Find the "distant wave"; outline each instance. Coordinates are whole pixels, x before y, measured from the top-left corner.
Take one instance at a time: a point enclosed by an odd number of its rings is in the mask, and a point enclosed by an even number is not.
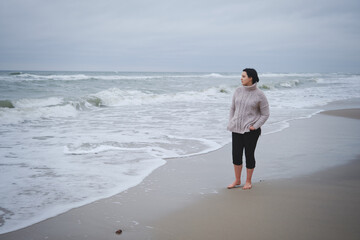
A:
[[[73,117],[77,116],[78,112],[71,104],[64,102],[62,98],[49,97],[51,98],[39,99],[22,99],[10,101],[0,101],[0,123],[7,124],[11,124],[20,123],[24,121],[54,118],[63,117]],[[7,105],[13,106],[11,107],[3,107]]]
[[[86,101],[96,106],[102,106],[100,105],[110,106],[133,105],[150,104],[154,104],[177,101],[182,102],[190,102],[198,100],[203,100],[216,99],[219,95],[228,94],[232,93],[233,89],[229,87],[225,86],[220,86],[216,87],[212,87],[201,91],[190,91],[174,93],[164,94],[159,94],[147,93],[137,90],[123,90],[116,88],[112,88],[90,95],[86,97]]]
[[[259,88],[266,91],[267,90],[273,90],[283,88],[295,88],[302,84],[300,80],[294,79],[296,80],[284,80],[276,82],[272,82],[266,81],[266,83],[259,82],[258,85]]]
[[[19,75],[23,73],[21,72],[13,72],[9,73],[9,75],[14,76],[15,75]]]
[[[145,75],[128,75],[124,74],[106,75],[87,74],[83,73],[75,74],[41,74],[29,73],[16,72],[12,73],[9,73],[9,77],[14,77],[12,78],[7,78],[2,80],[33,81],[49,80],[66,81],[91,80],[138,80],[176,78],[240,78],[240,75],[225,75],[217,73],[203,74],[173,74],[151,75],[153,74]]]
[[[206,77],[226,77],[226,76],[216,73],[213,73],[204,75]]]
[[[64,98],[54,97],[48,97],[50,98],[36,99],[26,99],[26,98],[15,101],[14,102],[15,106],[18,108],[26,108],[41,107],[56,106],[62,104],[64,100],[62,99]]]
[[[317,77],[322,75],[319,73],[262,73],[258,75],[260,76],[258,77]]]
[[[53,97],[37,99],[33,99],[25,98],[11,101],[7,100],[0,100],[0,122],[7,123],[11,123],[20,122],[24,120],[35,120],[41,118],[64,117],[72,117],[76,116],[78,111],[85,111],[100,107],[123,106],[127,106],[149,104],[158,104],[170,102],[190,102],[215,100],[220,97],[230,96],[233,90],[234,89],[226,86],[220,86],[216,87],[212,87],[201,91],[191,91],[163,94],[148,93],[137,90],[122,90],[118,88],[110,88],[96,93],[69,99],[58,97]]]
[[[41,75],[26,73],[16,76],[22,78],[19,80],[63,80],[67,81],[72,80],[80,80],[89,79],[90,77],[84,74],[63,75]]]
[[[30,73],[14,72],[9,74],[12,78],[9,80],[26,81],[34,81],[49,80],[64,81],[99,80],[146,80],[157,79],[180,78],[220,78],[241,79],[241,74],[239,73],[177,73],[163,73],[158,75],[156,74],[147,74],[145,73],[141,75],[120,73],[106,74],[90,74],[81,72],[77,74],[42,74]],[[322,75],[319,73],[263,73],[258,75],[261,77],[269,77],[273,78],[280,77],[318,77]]]
[[[141,105],[154,104],[158,104],[172,102],[191,102],[205,100],[215,100],[220,97],[228,96],[232,93],[234,89],[226,86],[217,86],[219,87],[214,87],[200,91],[190,91],[174,93],[160,94],[150,93],[144,92],[137,90],[122,90],[118,88],[112,88],[104,90],[94,94],[90,94],[82,97],[76,100],[69,101],[70,104],[78,110],[83,110],[90,109],[94,107],[121,106]]]
[[[241,79],[241,73],[169,73],[136,73],[132,74],[119,72],[109,73],[110,74],[103,73],[95,74],[84,72],[79,72],[75,74],[67,73],[62,74],[54,73],[48,73],[20,72],[10,72],[6,78],[4,74],[2,78],[0,75],[0,80],[23,81],[34,81],[49,80],[64,81],[99,80],[146,80],[157,79],[180,78],[218,78]],[[270,78],[299,77],[318,78],[324,75],[320,73],[260,73],[258,77]],[[345,74],[331,73],[331,75],[341,76]],[[357,78],[358,78],[358,75],[353,75]],[[350,77],[347,74],[346,78]]]
[[[293,81],[288,81],[280,83],[279,85],[282,87],[290,88],[298,86],[300,83],[300,81],[298,80],[291,80]]]
[[[50,97],[51,98],[39,99],[27,99],[27,98],[16,100],[11,101],[9,100],[0,100],[0,108],[29,108],[44,107],[55,106],[60,104],[64,102],[62,98]]]

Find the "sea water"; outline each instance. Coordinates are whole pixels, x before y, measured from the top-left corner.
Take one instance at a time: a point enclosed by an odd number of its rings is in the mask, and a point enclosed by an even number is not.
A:
[[[41,72],[29,71],[19,72],[1,71],[0,77],[0,233],[16,230],[81,205],[118,193],[138,184],[152,171],[165,163],[165,158],[186,156],[203,153],[218,149],[231,141],[231,134],[226,130],[232,95],[235,89],[241,85],[241,73],[180,73],[124,72]],[[290,120],[309,117],[320,111],[322,106],[332,101],[359,97],[360,75],[335,73],[310,73],[306,74],[290,73],[262,73],[258,87],[263,90],[269,100],[271,116],[263,127],[263,134],[270,134],[288,127]]]

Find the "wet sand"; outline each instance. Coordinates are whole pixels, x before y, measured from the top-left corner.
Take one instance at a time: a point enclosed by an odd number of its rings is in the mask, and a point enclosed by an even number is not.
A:
[[[360,119],[360,116],[358,112],[359,110],[355,108],[356,109],[349,109],[335,110],[331,110],[323,112],[323,114],[331,115],[336,116],[341,116],[339,117],[345,116],[350,118],[359,119]]]
[[[139,185],[119,194],[70,211],[20,230],[0,235],[0,239],[139,239],[310,239],[360,239],[360,230],[357,225],[360,220],[360,142],[360,109],[352,107],[351,113],[347,110],[342,110],[336,107],[336,112],[328,112],[316,115],[308,119],[301,119],[290,122],[290,127],[278,133],[261,136],[257,152],[257,165],[254,176],[253,190],[243,190],[239,188],[229,190],[225,187],[233,181],[233,170],[231,160],[231,146],[227,145],[219,150],[209,153],[191,157],[176,159],[168,159],[168,163],[156,170]],[[261,164],[263,160],[283,159],[283,166],[273,166],[287,168],[286,162],[288,158],[297,159],[300,167],[306,167],[310,171],[298,176],[281,176],[281,179],[263,179],[261,174],[272,169],[263,169]],[[315,163],[330,160],[336,160],[325,169]],[[302,163],[305,159],[312,159],[313,167]],[[120,235],[114,234],[119,228],[123,231]],[[243,171],[242,182],[246,178]]]

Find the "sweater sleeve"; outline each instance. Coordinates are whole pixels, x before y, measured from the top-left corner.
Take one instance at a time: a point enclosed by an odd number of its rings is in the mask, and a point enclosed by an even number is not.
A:
[[[256,129],[260,128],[267,120],[268,119],[270,114],[269,111],[269,105],[266,96],[263,94],[262,93],[259,109],[260,107],[260,118],[254,123],[253,127]]]
[[[234,115],[235,109],[235,99],[236,91],[235,91],[232,98],[232,102],[230,110],[229,118],[229,122],[230,122]]]

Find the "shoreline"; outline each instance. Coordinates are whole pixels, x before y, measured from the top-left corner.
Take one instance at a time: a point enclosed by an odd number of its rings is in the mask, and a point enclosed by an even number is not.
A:
[[[223,195],[223,190],[232,178],[232,165],[229,159],[230,147],[228,143],[219,149],[206,153],[178,159],[166,159],[167,163],[161,167],[156,169],[140,184],[123,192],[109,198],[96,201],[87,205],[76,208],[69,211],[22,229],[0,235],[0,239],[31,239],[31,235],[36,239],[46,238],[51,239],[79,239],[88,237],[92,238],[111,239],[118,237],[114,233],[119,227],[125,232],[120,236],[124,239],[142,239],[155,233],[154,226],[145,224],[164,217],[169,213],[172,213],[191,205],[195,202],[216,196]],[[199,171],[199,176],[193,176],[190,172],[192,166],[185,166],[185,161],[199,167],[206,163],[207,167]],[[263,136],[263,138],[280,134],[288,129],[292,128],[293,123],[298,122],[309,121],[308,118],[290,121],[290,127],[280,132]],[[265,179],[265,182],[255,183],[255,189],[259,185],[264,186],[273,182],[285,180],[282,179]],[[337,116],[328,116],[323,113],[313,115],[310,120],[317,116],[324,115],[320,118],[333,118],[335,123],[340,121]],[[215,176],[219,174],[219,178],[204,181],[203,176],[209,175],[208,170]],[[175,174],[181,177],[176,179],[169,179]],[[148,203],[142,199],[150,197],[152,200]],[[225,164],[215,160],[224,158]],[[261,173],[261,161],[257,172]],[[211,157],[214,161],[210,162],[206,159]],[[154,206],[160,209],[148,210]],[[102,234],[93,233],[98,230]],[[187,180],[187,174],[192,175]],[[297,176],[293,178],[300,178],[303,176]],[[263,158],[260,153],[259,159]],[[317,172],[324,170],[320,168]],[[220,177],[230,175],[230,177]]]

